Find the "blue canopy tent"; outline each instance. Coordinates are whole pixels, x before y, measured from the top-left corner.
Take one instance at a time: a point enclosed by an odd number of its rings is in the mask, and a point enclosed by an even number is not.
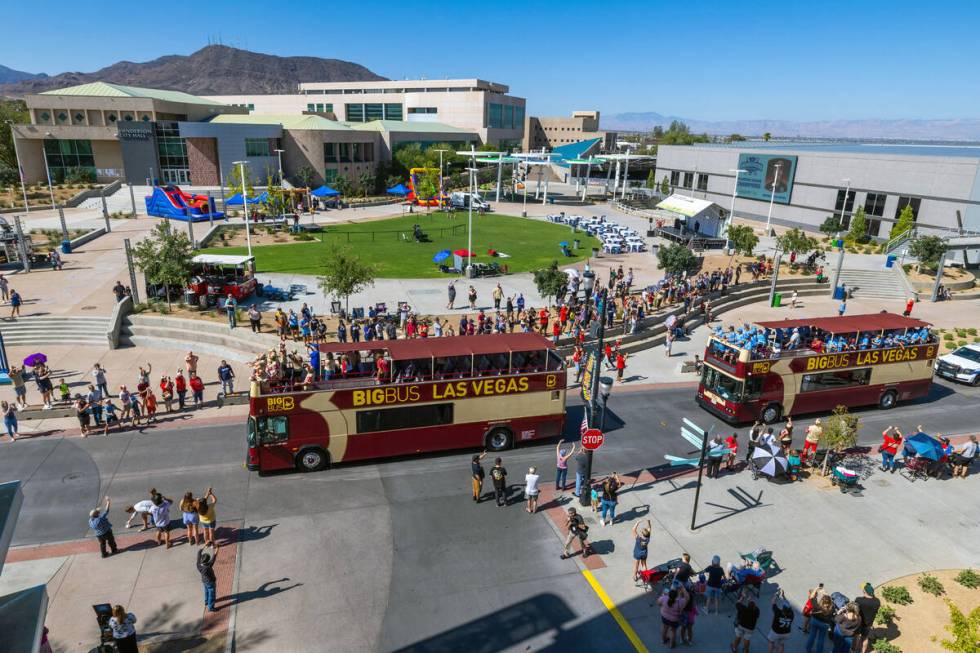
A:
[[[440,263],[448,258],[451,254],[450,250],[445,249],[436,253],[432,259],[434,263]]]
[[[411,191],[407,187],[400,183],[386,190],[387,194],[402,196],[406,195]]]
[[[322,186],[310,192],[313,197],[335,197],[341,195],[340,192],[326,185],[322,185]]]
[[[237,193],[226,199],[224,203],[225,206],[242,205],[244,204],[241,193]],[[268,197],[268,193],[263,191],[260,195],[253,197],[248,197],[247,202],[249,206],[267,201]]]
[[[916,455],[935,461],[940,460],[944,454],[942,443],[934,437],[922,432],[918,432],[913,435],[906,438],[904,447],[908,450],[911,450]]]

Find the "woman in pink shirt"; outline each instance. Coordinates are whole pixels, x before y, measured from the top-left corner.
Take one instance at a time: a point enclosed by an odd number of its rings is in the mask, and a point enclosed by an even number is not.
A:
[[[661,633],[663,644],[669,644],[672,649],[676,644],[676,636],[682,613],[688,601],[688,594],[683,585],[679,585],[660,597],[657,602],[660,607],[660,611],[662,622],[662,629]]]

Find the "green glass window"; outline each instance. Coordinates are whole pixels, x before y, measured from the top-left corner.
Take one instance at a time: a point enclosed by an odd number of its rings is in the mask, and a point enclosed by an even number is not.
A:
[[[55,139],[44,139],[43,144],[50,174],[53,181],[60,183],[70,176],[76,176],[80,173],[93,182],[96,178],[96,171],[91,142],[87,140]]]
[[[511,105],[504,105],[503,123],[506,127],[511,128],[515,128],[514,121],[514,107]]]
[[[351,162],[351,151],[349,143],[339,143],[339,160],[342,162]]]
[[[496,103],[489,103],[488,120],[488,127],[493,128],[503,128],[503,106]]]
[[[384,106],[384,114],[386,120],[403,120],[403,109],[401,103],[386,103]]]
[[[357,162],[362,161],[361,156],[361,143],[351,143],[351,157],[352,161]]]
[[[379,103],[369,103],[364,105],[365,109],[365,120],[368,121],[380,120],[384,118],[384,114],[383,105]]]
[[[73,117],[74,121],[77,122],[84,122],[85,120],[85,114],[81,112],[76,112]]]
[[[246,157],[263,156],[272,156],[269,139],[265,138],[246,138],[245,143]]]
[[[324,159],[325,163],[336,163],[336,148],[334,143],[324,143]]]
[[[329,185],[337,179],[339,174],[338,170],[327,168],[324,173],[324,177],[325,183]]]
[[[47,112],[41,112],[39,115],[40,120],[44,122],[45,122],[49,121],[51,117],[49,113]]]
[[[350,122],[364,122],[364,104],[345,104],[346,116],[346,120]]]
[[[57,118],[58,122],[66,122],[68,118],[68,114],[62,111],[57,114]]]

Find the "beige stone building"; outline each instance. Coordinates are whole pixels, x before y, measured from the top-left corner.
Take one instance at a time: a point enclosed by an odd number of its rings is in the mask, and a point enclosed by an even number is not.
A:
[[[614,152],[617,133],[601,131],[599,127],[600,111],[573,111],[569,117],[545,117],[529,116],[525,122],[523,146],[524,151],[539,150],[543,148],[548,150],[585,140],[601,138],[600,150],[604,152]]]

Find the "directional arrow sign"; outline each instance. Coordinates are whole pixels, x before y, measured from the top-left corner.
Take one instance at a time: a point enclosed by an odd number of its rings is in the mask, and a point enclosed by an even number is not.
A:
[[[699,450],[702,448],[703,440],[703,435],[697,435],[686,429],[687,428],[681,427],[681,433],[682,437],[689,442],[693,446]]]
[[[680,466],[685,465],[696,466],[699,462],[699,458],[683,458],[671,455],[664,455],[665,459],[669,461],[671,466]]]
[[[691,430],[696,433],[700,436],[703,436],[705,430],[703,429],[686,418],[683,419],[684,424]]]

